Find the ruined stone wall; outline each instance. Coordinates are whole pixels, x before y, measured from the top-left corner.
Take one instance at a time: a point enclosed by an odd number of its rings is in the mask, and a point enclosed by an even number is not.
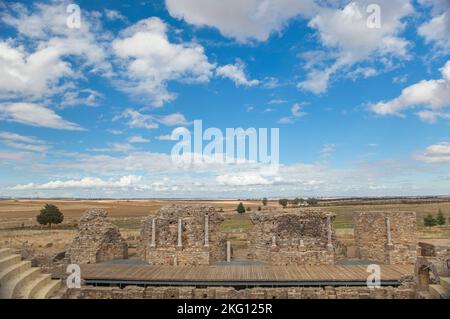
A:
[[[332,224],[335,215],[331,213],[307,210],[297,210],[289,213],[268,212],[251,214],[251,219],[254,226],[249,235],[249,251],[251,251],[250,257],[258,260],[267,262],[274,265],[309,265],[334,264],[334,250],[335,236]]]
[[[137,248],[142,259],[154,265],[208,265],[218,261],[222,261],[226,259],[226,244],[225,237],[220,231],[220,225],[224,219],[213,207],[195,206],[179,206],[174,205],[161,208],[157,216],[151,216],[146,219],[141,234],[141,241]],[[180,219],[181,221],[181,245],[180,247],[178,236]],[[208,237],[206,241],[205,236]]]
[[[353,214],[354,228],[354,234],[358,257],[362,259],[366,259],[389,264],[414,264],[416,260],[418,251],[416,225],[416,214],[413,212],[358,212]]]
[[[333,287],[329,286],[325,287],[309,288],[288,287],[284,288],[254,288],[238,290],[231,287],[209,287],[205,288],[187,287],[146,287],[128,286],[123,289],[107,287],[95,287],[88,286],[78,289],[69,289],[63,298],[76,299],[410,299],[415,298],[415,293],[414,289],[407,287],[383,287],[376,289],[370,289],[366,287]]]
[[[69,258],[72,263],[77,263],[81,264],[94,263],[101,261],[127,258],[128,254],[128,247],[126,242],[122,237],[117,226],[114,225],[108,221],[106,210],[96,209],[89,209],[80,219],[78,227],[78,234],[74,239],[67,253]]]

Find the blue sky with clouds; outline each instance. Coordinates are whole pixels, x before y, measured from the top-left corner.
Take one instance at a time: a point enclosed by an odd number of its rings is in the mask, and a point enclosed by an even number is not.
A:
[[[68,1],[3,2],[0,6],[0,196],[149,197],[363,196],[448,194],[450,186],[450,3],[446,0],[315,1],[311,0],[237,0],[221,1],[199,0],[163,0],[128,3],[121,1],[77,1],[81,11],[81,28],[68,28]],[[219,163],[178,167],[172,164],[170,153],[176,142],[168,137],[176,127],[191,129],[194,120],[202,120],[204,128],[280,128],[280,169],[276,172],[266,171],[254,163],[231,165]],[[381,28],[368,28],[367,20],[374,15],[369,6],[375,3],[380,7]]]

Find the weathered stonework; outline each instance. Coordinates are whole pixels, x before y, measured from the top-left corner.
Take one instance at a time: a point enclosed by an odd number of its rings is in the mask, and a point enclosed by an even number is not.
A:
[[[417,286],[419,291],[429,291],[429,284],[440,284],[440,277],[450,277],[450,241],[446,240],[431,240],[429,241],[419,242],[420,250],[421,252],[417,259],[415,267],[415,277]]]
[[[375,212],[358,212],[353,214],[354,226],[354,234],[358,257],[362,259],[366,259],[388,264],[414,264],[416,260],[418,251],[416,225],[416,212]]]
[[[306,210],[298,210],[293,212],[285,213],[272,212],[266,213],[257,213],[250,215],[254,226],[249,236],[249,250],[251,253],[250,257],[258,260],[267,262],[273,265],[309,265],[334,264],[334,250],[336,245],[335,235],[332,223],[335,216],[334,214],[326,212]]]
[[[213,207],[197,206],[180,206],[172,205],[160,209],[158,216],[151,216],[146,219],[141,234],[141,241],[138,246],[139,255],[144,260],[153,265],[207,265],[219,261],[224,261],[226,258],[226,244],[225,237],[220,231],[220,225],[224,219]]]
[[[237,289],[230,287],[210,287],[206,288],[186,287],[143,287],[130,286],[123,289],[107,287],[95,287],[88,286],[78,289],[68,289],[63,298],[74,299],[410,299],[415,298],[415,293],[414,289],[405,287],[383,287],[376,289],[370,289],[366,287],[333,287],[329,286],[316,288],[310,287],[263,288]]]
[[[72,244],[68,250],[67,254],[71,262],[80,264],[95,263],[101,261],[119,259],[126,259],[128,255],[128,247],[126,242],[122,237],[117,226],[114,225],[108,221],[106,210],[96,209],[89,209],[80,219],[78,227],[79,233],[74,239]]]

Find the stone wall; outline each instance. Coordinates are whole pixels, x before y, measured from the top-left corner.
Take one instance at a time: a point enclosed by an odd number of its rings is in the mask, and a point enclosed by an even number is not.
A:
[[[358,257],[362,259],[366,259],[388,264],[414,264],[416,260],[418,251],[416,225],[416,216],[415,212],[357,212],[353,214],[354,226],[354,234]]]
[[[151,216],[146,219],[141,234],[141,241],[138,246],[139,255],[144,260],[153,265],[208,265],[218,261],[224,261],[226,258],[226,244],[225,237],[220,231],[220,225],[224,219],[213,207],[197,206],[184,206],[173,205],[160,208],[158,216]]]
[[[417,286],[419,290],[424,291],[424,290],[428,291],[429,284],[439,284],[440,277],[450,277],[450,240],[430,240],[426,242],[419,242],[420,250],[421,251],[420,255],[417,259],[415,267],[415,277]]]
[[[334,287],[330,286],[313,288],[314,287],[307,287],[301,288],[297,287],[275,288],[254,288],[238,290],[232,287],[210,287],[206,288],[186,287],[146,287],[128,286],[123,289],[107,287],[95,287],[88,286],[78,289],[68,289],[63,298],[76,299],[410,299],[415,298],[415,293],[414,289],[407,287],[383,287],[376,289],[370,289],[366,287]]]
[[[67,252],[68,257],[72,263],[84,264],[89,263],[95,263],[101,261],[119,259],[126,259],[128,255],[128,247],[126,242],[122,237],[117,226],[114,225],[108,221],[106,210],[96,209],[89,209],[80,219],[78,227],[78,234],[74,239],[70,247]]]
[[[267,262],[274,265],[309,265],[334,264],[335,233],[332,224],[335,215],[331,213],[318,211],[306,210],[297,210],[288,213],[270,212],[256,213],[251,215],[251,219],[254,226],[249,235],[249,245],[250,257],[254,259]]]

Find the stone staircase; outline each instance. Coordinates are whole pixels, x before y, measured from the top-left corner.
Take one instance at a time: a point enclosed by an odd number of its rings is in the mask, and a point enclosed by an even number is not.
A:
[[[50,274],[45,274],[41,273],[41,269],[37,267],[32,267],[30,261],[23,261],[20,255],[14,254],[12,250],[8,248],[2,248],[0,251],[0,299],[45,299],[50,298],[56,294],[61,288],[61,280],[52,280]]]
[[[429,293],[431,297],[431,298],[438,299],[450,299],[450,277],[440,277],[440,281],[439,284],[435,284],[429,285]]]

